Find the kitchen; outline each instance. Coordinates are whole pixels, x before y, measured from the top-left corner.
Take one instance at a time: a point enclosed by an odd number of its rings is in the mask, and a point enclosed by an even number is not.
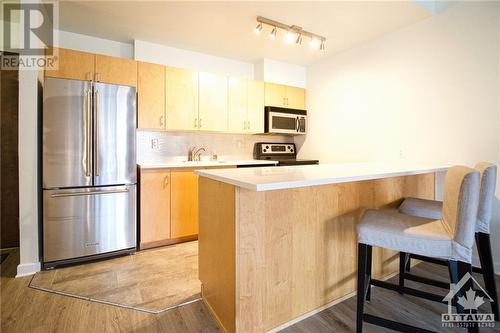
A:
[[[497,3],[422,3],[404,1],[391,3],[345,2],[264,4],[261,12],[255,3],[232,2],[225,10],[221,3],[146,3],[142,9],[131,1],[109,18],[117,3],[60,3],[58,39],[46,54],[57,57],[58,67],[32,71],[19,70],[19,177],[19,248],[5,261],[19,278],[4,281],[13,287],[2,292],[2,309],[9,309],[9,296],[20,295],[77,308],[90,304],[89,312],[101,319],[92,324],[96,330],[196,331],[200,330],[238,332],[313,329],[330,312],[339,331],[353,331],[361,325],[353,323],[359,303],[350,310],[335,310],[355,301],[357,270],[356,229],[366,208],[396,208],[405,197],[442,200],[448,167],[497,161],[499,139],[499,19]],[[374,251],[374,277],[392,279],[400,268],[394,251]],[[19,311],[15,306],[1,315],[6,331],[51,330],[55,323],[16,322]],[[440,330],[443,308],[429,314],[417,309],[415,317],[405,320],[389,314],[393,321]],[[324,14],[335,10],[359,25],[355,29],[339,20],[329,23]],[[164,35],[152,27],[183,26],[196,14],[200,16],[196,26],[165,30]],[[435,275],[434,266],[412,265],[412,270]],[[164,11],[169,19],[156,15],[148,27],[144,20],[153,11]],[[368,332],[381,322],[368,316],[363,328]],[[44,315],[26,304],[17,305],[39,319]],[[325,18],[318,25],[306,8]],[[77,16],[95,17],[95,27]],[[118,322],[110,325],[107,318],[117,312]],[[78,321],[70,324],[63,320],[75,330],[81,329]],[[278,13],[291,5],[289,16]],[[477,267],[480,258],[474,255],[471,263]],[[388,302],[399,295],[386,293]],[[374,288],[374,302],[382,292]],[[450,63],[448,53],[453,51],[456,58]],[[480,108],[480,118],[469,112]],[[492,240],[493,259],[498,249]],[[346,28],[344,40],[337,32]],[[464,28],[464,19],[475,23]],[[242,38],[241,50],[233,47]],[[444,50],[430,57],[430,50]],[[462,134],[474,128],[474,136]],[[497,226],[492,222],[493,240]],[[338,317],[351,311],[348,319]]]

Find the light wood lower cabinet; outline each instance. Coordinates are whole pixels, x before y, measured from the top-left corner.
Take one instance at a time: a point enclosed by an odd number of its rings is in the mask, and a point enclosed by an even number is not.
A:
[[[181,170],[172,170],[171,175],[171,238],[177,238],[184,237],[198,234],[198,177],[193,171],[193,169],[183,169]]]
[[[171,210],[170,206],[171,200],[171,189],[170,170],[166,169],[141,169],[140,174],[140,246],[141,249],[162,245],[163,243],[171,238],[171,229],[170,216]]]

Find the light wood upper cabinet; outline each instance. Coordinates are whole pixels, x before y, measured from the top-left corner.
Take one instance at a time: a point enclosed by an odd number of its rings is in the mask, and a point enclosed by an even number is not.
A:
[[[50,77],[70,79],[81,80],[88,80],[93,79],[95,55],[90,53],[61,48],[53,50],[58,53],[58,70],[45,70],[45,76]]]
[[[138,128],[149,129],[165,129],[166,120],[165,119],[165,67],[161,65],[142,62],[138,62],[138,69],[137,87],[138,97]]]
[[[302,110],[306,108],[305,93],[305,89],[297,87],[287,86],[286,87],[286,107],[294,109],[302,109]]]
[[[184,237],[198,234],[198,176],[194,173],[192,169],[184,169],[180,170],[172,170],[171,175],[171,237],[174,238]]]
[[[265,106],[285,107],[285,96],[286,98],[285,86],[280,84],[268,83],[266,81],[265,86]]]
[[[198,129],[206,131],[227,131],[228,127],[228,118],[227,81],[227,77],[205,72],[199,72],[199,106]]]
[[[265,106],[271,106],[280,107],[296,109],[306,109],[305,100],[305,89],[297,87],[287,86],[278,84],[270,83],[265,83]]]
[[[247,131],[248,117],[248,80],[240,77],[228,77],[228,129],[230,132],[241,133]]]
[[[121,85],[136,87],[137,85],[137,62],[133,60],[102,55],[95,55],[95,80],[100,82]]]
[[[247,126],[246,131],[252,133],[264,133],[264,81],[248,80],[247,83],[248,100],[247,101],[247,109],[248,113],[247,118]]]
[[[229,132],[240,133],[263,133],[264,129],[264,82],[235,77],[228,78],[228,128]]]
[[[141,169],[140,174],[140,247],[143,248],[154,246],[154,242],[160,242],[171,238],[170,209],[170,200],[171,188],[170,171],[165,169]]]
[[[197,130],[198,106],[198,72],[190,70],[170,67],[166,67],[166,115],[167,117],[166,128],[173,130]]]

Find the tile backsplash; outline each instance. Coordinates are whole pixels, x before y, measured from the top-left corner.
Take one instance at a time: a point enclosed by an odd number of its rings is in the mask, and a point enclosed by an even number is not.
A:
[[[294,142],[293,137],[284,136],[216,133],[186,132],[171,132],[147,131],[137,130],[137,162],[138,164],[187,159],[188,150],[194,146],[199,147],[203,147],[207,150],[202,154],[202,158],[211,158],[213,154],[217,154],[219,160],[244,160],[253,159],[253,147],[256,142]]]

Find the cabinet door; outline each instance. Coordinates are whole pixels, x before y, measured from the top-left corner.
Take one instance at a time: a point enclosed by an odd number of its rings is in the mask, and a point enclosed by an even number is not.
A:
[[[166,128],[172,130],[193,130],[198,129],[194,121],[198,116],[198,72],[190,70],[170,67],[166,67],[166,117],[167,119]]]
[[[172,170],[171,175],[171,238],[178,238],[198,234],[198,176],[194,174],[193,169],[184,169],[182,170]]]
[[[138,85],[137,89],[138,97],[138,128],[149,129],[165,129],[165,67],[161,65],[139,62],[138,65]]]
[[[286,89],[284,85],[282,85],[271,83],[265,83],[265,105],[268,106],[285,107],[285,89]]]
[[[96,75],[95,80],[100,82],[137,87],[137,62],[133,60],[122,58],[100,55],[95,55],[95,73]]]
[[[246,131],[248,127],[247,116],[247,96],[248,92],[247,85],[247,80],[243,78],[231,77],[228,80],[228,132],[241,133]]]
[[[170,239],[170,196],[171,188],[170,171],[163,169],[141,169],[140,174],[140,239],[141,249],[148,243]]]
[[[58,53],[58,70],[45,70],[45,76],[50,77],[80,80],[91,80],[94,72],[94,65],[95,55],[91,53],[83,52],[67,49],[60,48],[53,51]]]
[[[264,82],[260,81],[248,80],[248,104],[247,108],[248,112],[247,119],[247,132],[254,133],[264,133]]]
[[[199,110],[198,129],[208,131],[227,131],[228,125],[228,115],[227,108],[228,104],[227,95],[227,77],[205,72],[199,72]]]
[[[297,87],[286,86],[286,107],[294,109],[302,109],[302,110],[306,108],[305,101],[305,89]]]

